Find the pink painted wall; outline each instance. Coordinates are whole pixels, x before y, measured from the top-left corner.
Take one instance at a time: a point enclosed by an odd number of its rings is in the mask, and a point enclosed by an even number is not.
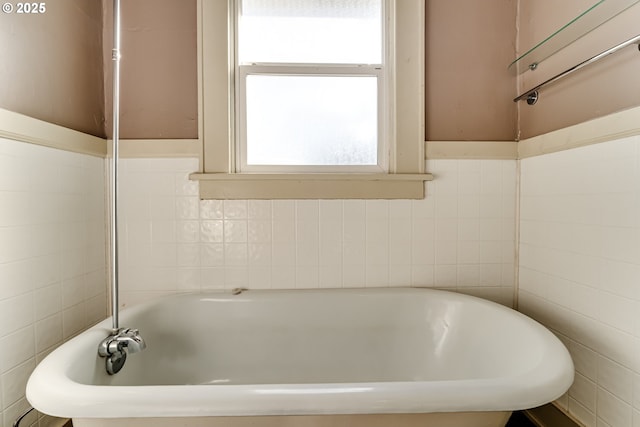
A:
[[[100,3],[92,0],[58,0],[46,3],[45,13],[35,14],[0,13],[0,108],[20,113],[97,136],[104,136],[104,109],[102,49],[102,9]]]
[[[640,17],[640,5],[636,5],[541,63],[537,71],[527,71],[518,77],[507,70],[507,66],[515,57],[563,25],[593,0],[569,0],[560,3],[552,1],[489,0],[482,2],[463,0],[438,1],[426,0],[426,134],[428,140],[507,140],[524,139],[635,106],[640,105],[640,63],[636,49],[629,48],[545,90],[537,106],[511,102],[516,95],[567,68],[636,34],[635,23]],[[59,0],[40,16],[0,14],[0,51],[3,59],[0,69],[0,107],[99,136],[110,135],[111,95],[111,1]],[[135,139],[198,138],[196,0],[139,0],[122,3],[123,28],[122,45],[121,137]]]
[[[121,110],[120,137],[128,139],[192,139],[198,137],[197,34],[196,30],[197,12],[195,0],[138,0],[121,2],[122,33],[121,38]],[[105,89],[106,97],[107,135],[111,136],[112,96],[112,1],[102,0],[105,6],[104,35]]]
[[[489,0],[485,1],[453,0],[445,1],[427,0],[426,61],[426,140],[515,140],[517,133],[516,105],[511,101],[516,89],[516,77],[508,71],[507,66],[515,57],[517,0]]]

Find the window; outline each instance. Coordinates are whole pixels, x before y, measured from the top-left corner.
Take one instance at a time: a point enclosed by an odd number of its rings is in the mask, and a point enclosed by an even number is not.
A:
[[[199,0],[201,62],[203,171],[191,177],[200,181],[201,198],[369,198],[424,198],[424,182],[433,178],[424,172],[424,0],[227,0]]]
[[[386,126],[385,103],[384,18],[386,14],[383,0],[318,1],[311,0],[239,0],[237,15],[237,66],[236,70],[237,92],[237,167],[240,172],[269,171],[339,171],[382,172],[387,170],[384,130]]]

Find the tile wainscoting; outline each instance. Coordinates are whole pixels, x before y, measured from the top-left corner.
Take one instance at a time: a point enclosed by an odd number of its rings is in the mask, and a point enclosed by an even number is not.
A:
[[[105,317],[107,313],[107,287],[105,253],[105,224],[104,159],[0,138],[0,425],[11,426],[16,419],[29,406],[24,396],[26,382],[35,365],[48,353],[63,342]],[[40,426],[51,425],[57,420],[42,416]],[[23,422],[28,426],[37,420],[35,411]]]
[[[197,159],[123,159],[121,165],[122,304],[127,305],[156,296],[176,292],[231,289],[237,287],[260,289],[279,288],[422,286],[452,289],[488,298],[512,306],[515,279],[516,181],[516,160],[430,160],[426,168],[435,175],[435,181],[426,184],[428,196],[423,200],[349,200],[199,201],[197,182],[189,181],[188,174],[198,169]]]
[[[520,310],[545,324],[562,338],[572,354],[576,368],[576,380],[569,393],[556,403],[588,427],[636,427],[640,425],[640,137],[636,136],[521,160],[519,302]]]

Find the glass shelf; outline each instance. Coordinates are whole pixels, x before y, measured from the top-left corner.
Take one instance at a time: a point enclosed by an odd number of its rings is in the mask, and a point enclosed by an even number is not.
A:
[[[530,69],[535,69],[539,63],[615,16],[628,8],[640,0],[600,0],[563,26],[520,56],[509,65],[509,69],[518,74]]]

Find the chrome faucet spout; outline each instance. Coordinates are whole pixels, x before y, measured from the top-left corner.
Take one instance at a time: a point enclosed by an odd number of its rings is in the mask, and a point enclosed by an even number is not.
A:
[[[146,348],[146,344],[144,340],[137,329],[125,329],[115,337],[115,341],[117,345],[122,344],[122,346],[126,347],[129,353],[136,353],[141,351]]]

